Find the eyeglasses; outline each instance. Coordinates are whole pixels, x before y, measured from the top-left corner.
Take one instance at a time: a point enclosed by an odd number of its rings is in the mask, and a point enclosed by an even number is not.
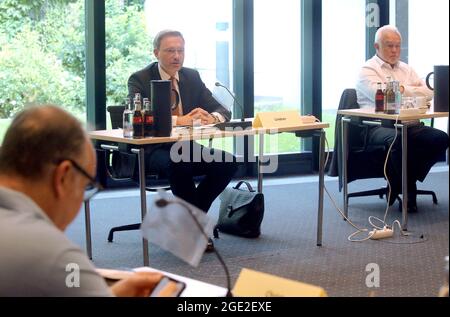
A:
[[[185,51],[184,48],[174,49],[176,48],[166,48],[168,49],[163,49],[162,51],[171,55],[175,55],[173,54],[177,53],[181,55],[184,54]]]
[[[85,170],[77,163],[74,160],[70,159],[61,159],[57,161],[54,163],[59,164],[63,161],[67,160],[68,161],[73,165],[75,169],[89,180],[89,182],[85,188],[84,197],[83,199],[85,202],[89,200],[96,194],[100,191],[103,190],[103,186],[98,182]]]
[[[385,47],[386,47],[391,50],[395,48],[396,49],[398,50],[401,49],[401,44],[394,43],[388,42],[386,42],[384,43]]]

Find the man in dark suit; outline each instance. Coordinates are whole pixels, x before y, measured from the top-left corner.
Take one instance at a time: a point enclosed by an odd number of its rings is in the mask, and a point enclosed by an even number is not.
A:
[[[215,99],[202,81],[199,74],[196,70],[183,67],[185,40],[179,31],[165,30],[158,33],[154,40],[154,53],[158,61],[131,75],[128,81],[129,98],[133,98],[136,93],[140,93],[142,98],[151,98],[150,80],[171,80],[173,97],[172,102],[172,121],[174,125],[192,125],[195,121],[204,124],[209,124],[227,121],[231,118],[230,112]],[[169,152],[174,149],[173,144],[162,144],[146,148],[146,171],[155,172],[169,180],[172,191],[175,195],[191,203],[207,213],[212,203],[228,184],[237,169],[234,155],[215,149],[206,148],[195,142],[190,142],[190,161],[173,162]],[[214,158],[221,157],[219,161],[206,162],[202,155],[197,154],[206,152]],[[204,177],[198,186],[195,186],[194,177],[204,175]],[[201,158],[199,162],[193,159],[194,152]],[[212,248],[212,240],[209,244]]]

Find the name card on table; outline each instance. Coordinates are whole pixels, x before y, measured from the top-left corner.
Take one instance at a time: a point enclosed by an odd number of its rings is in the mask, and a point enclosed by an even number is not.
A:
[[[237,280],[234,288],[232,292],[234,296],[243,297],[326,297],[327,295],[326,291],[320,287],[280,277],[273,275],[243,268]]]
[[[283,128],[295,126],[302,125],[301,117],[297,111],[286,111],[282,112],[265,112],[257,113],[255,118],[253,122],[253,128]]]

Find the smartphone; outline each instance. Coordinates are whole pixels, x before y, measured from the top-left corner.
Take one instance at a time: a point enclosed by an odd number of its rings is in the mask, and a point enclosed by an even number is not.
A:
[[[97,268],[96,270],[104,279],[108,286],[111,286],[117,282],[121,280],[129,277],[135,273],[131,271],[120,270],[106,269],[101,269]]]
[[[153,290],[149,296],[150,297],[179,297],[182,292],[185,289],[186,285],[185,283],[174,279],[167,276],[164,276]]]

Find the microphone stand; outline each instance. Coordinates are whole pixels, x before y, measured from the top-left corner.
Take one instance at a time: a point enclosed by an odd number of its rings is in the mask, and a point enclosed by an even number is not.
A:
[[[170,204],[177,204],[181,206],[187,210],[191,217],[192,217],[198,228],[207,241],[210,240],[208,236],[201,225],[198,220],[192,212],[191,208],[185,202],[181,201],[165,200],[167,199],[161,198],[155,201],[156,206],[161,208],[166,206]],[[231,290],[231,284],[229,271],[223,259],[219,253],[216,248],[214,248],[214,252],[218,259],[224,269],[227,281],[227,292],[226,297],[233,297]]]
[[[240,121],[231,121],[214,124],[216,125],[214,126],[221,130],[232,130],[236,128],[240,128],[245,129],[252,126],[252,122],[250,121],[245,121],[245,117],[244,108],[238,102],[236,98],[232,92],[225,86],[220,83],[221,82],[217,82],[216,81],[215,86],[224,88],[230,95],[233,99],[233,106],[237,104],[239,107],[241,111],[241,117]]]

